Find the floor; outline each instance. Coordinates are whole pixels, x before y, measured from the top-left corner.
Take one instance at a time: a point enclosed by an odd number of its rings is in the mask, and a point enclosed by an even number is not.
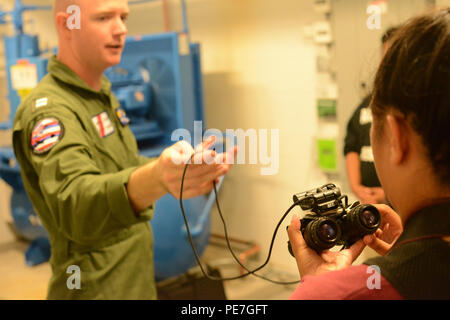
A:
[[[27,242],[14,241],[0,245],[0,300],[36,300],[45,299],[48,281],[51,275],[51,270],[49,264],[47,263],[32,267],[28,267],[25,263],[24,254],[28,246]],[[282,300],[287,299],[294,289],[296,285],[282,285],[274,284],[253,276],[250,276],[245,278],[231,281],[225,281],[224,286],[226,297],[231,300],[244,300],[248,299],[265,300]],[[225,248],[215,245],[211,245],[207,247],[202,258],[205,262],[220,269],[223,277],[230,276],[234,276],[239,274],[239,269],[234,261],[229,258],[223,258],[229,256]],[[271,269],[269,265],[261,274],[262,275],[275,280],[284,281],[295,279],[298,275],[287,274],[279,270]],[[258,262],[249,260],[248,267],[256,267]]]
[[[286,300],[295,289],[296,284],[284,285],[276,284],[254,276],[248,276],[241,279],[224,282],[225,292],[228,299],[233,300]],[[213,245],[209,245],[205,251],[202,258],[212,266],[219,267],[222,277],[231,277],[239,275],[243,272],[232,258],[226,248]],[[292,274],[282,270],[275,269],[270,264],[262,270],[256,273],[269,279],[281,282],[290,282],[299,278],[299,274]],[[245,264],[250,270],[258,267],[263,262],[255,259],[249,259]]]
[[[25,252],[28,246],[27,242],[14,241],[14,242],[5,243],[0,245],[0,300],[36,300],[45,299],[46,295],[48,281],[50,278],[51,272],[50,265],[47,263],[32,267],[28,267],[25,262]]]

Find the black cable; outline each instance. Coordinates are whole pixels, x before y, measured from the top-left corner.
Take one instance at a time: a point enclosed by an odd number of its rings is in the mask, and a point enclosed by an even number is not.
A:
[[[286,211],[278,223],[274,231],[266,260],[262,265],[253,270],[250,270],[245,266],[241,262],[236,256],[229,241],[228,233],[225,221],[219,205],[216,184],[213,180],[213,184],[215,196],[215,200],[218,211],[223,224],[226,242],[230,252],[239,265],[248,272],[238,276],[225,278],[212,276],[208,274],[205,271],[201,262],[193,241],[184,208],[183,203],[183,194],[184,182],[187,168],[195,154],[193,153],[184,168],[181,182],[180,195],[180,206],[186,227],[188,238],[196,260],[204,276],[210,280],[221,281],[240,279],[248,276],[251,274],[258,277],[276,284],[280,284],[284,285],[289,284],[297,284],[300,280],[289,282],[276,281],[257,274],[255,272],[260,270],[266,266],[270,259],[274,243],[279,227],[289,213],[298,204],[295,203]]]
[[[186,171],[190,161],[194,155],[192,155],[190,159],[186,164],[184,169],[182,178],[181,182],[180,199],[180,206],[182,213],[187,232],[188,238],[189,241],[193,251],[195,258],[202,272],[205,277],[211,280],[220,281],[233,280],[237,279],[242,278],[248,275],[249,274],[239,275],[241,276],[231,277],[225,278],[212,276],[207,273],[204,269],[199,256],[195,247],[191,234],[184,208],[182,200],[183,200],[182,196]]]
[[[295,284],[299,282],[299,281],[286,282],[274,280],[265,277],[261,275],[254,273],[260,270],[266,266],[270,259],[274,243],[279,227],[289,213],[297,204],[294,204],[287,210],[280,220],[276,227],[272,237],[271,243],[269,249],[268,255],[265,262],[260,266],[253,270],[250,270],[244,265],[241,262],[236,256],[230,244],[226,224],[224,218],[219,205],[217,191],[215,182],[213,182],[214,186],[215,197],[217,209],[218,209],[219,215],[222,221],[226,240],[228,248],[234,259],[238,264],[250,274],[252,274],[267,281],[277,284],[287,285],[288,284]]]

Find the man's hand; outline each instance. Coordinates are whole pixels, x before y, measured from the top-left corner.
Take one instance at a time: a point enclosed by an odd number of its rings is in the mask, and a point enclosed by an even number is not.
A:
[[[140,167],[131,173],[129,181],[127,185],[127,193],[132,207],[137,214],[148,207],[165,194],[169,193],[178,199],[180,197],[181,183],[184,168],[187,162],[192,163],[187,170],[183,188],[183,198],[191,198],[204,194],[212,190],[213,186],[213,181],[217,181],[219,177],[227,173],[230,168],[237,151],[236,147],[224,153],[218,154],[213,150],[208,149],[214,144],[214,137],[206,140],[194,149],[186,141],[181,141],[164,150],[158,159]],[[191,160],[191,157],[195,150],[195,156]]]
[[[190,144],[184,141],[180,141],[163,151],[159,159],[158,169],[160,180],[166,190],[178,199],[180,195],[181,180],[186,163],[189,162],[190,164],[186,172],[183,189],[183,198],[189,198],[201,195],[207,193],[213,189],[213,181],[217,181],[219,177],[227,173],[231,167],[231,163],[237,151],[237,147],[221,154],[217,154],[214,150],[209,149],[214,143],[214,137],[211,137],[193,149]]]
[[[363,240],[365,244],[372,248],[374,250],[381,255],[385,255],[392,247],[403,231],[402,221],[399,215],[390,207],[386,205],[382,204],[375,204],[374,206],[379,210],[382,220],[380,227],[374,234],[365,236]]]
[[[302,277],[306,275],[316,275],[332,271],[343,269],[351,265],[361,253],[365,246],[362,240],[358,241],[349,248],[338,252],[334,252],[327,250],[324,251],[319,254],[315,251],[308,247],[301,233],[300,228],[301,225],[300,220],[296,215],[293,215],[288,231],[289,238],[294,255],[296,259],[299,272]]]

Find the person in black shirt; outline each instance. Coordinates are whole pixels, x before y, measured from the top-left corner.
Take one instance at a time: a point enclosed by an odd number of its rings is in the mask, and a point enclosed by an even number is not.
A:
[[[370,131],[372,120],[372,115],[369,106],[372,95],[367,95],[354,112],[348,123],[344,147],[344,153],[346,160],[346,167],[350,186],[353,192],[359,199],[363,203],[382,203],[386,202],[384,192],[380,185],[373,161],[373,157],[370,139]],[[391,27],[383,34],[382,41],[382,55],[386,52],[390,45],[390,41],[394,32],[399,28],[395,27]]]

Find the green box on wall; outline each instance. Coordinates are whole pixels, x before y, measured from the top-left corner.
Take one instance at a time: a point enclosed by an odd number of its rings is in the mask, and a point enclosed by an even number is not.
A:
[[[334,99],[318,99],[317,102],[317,107],[319,118],[323,118],[336,117],[337,101]]]
[[[337,167],[336,146],[336,139],[328,139],[318,138],[317,141],[318,152],[319,166],[322,170],[326,171],[333,172],[337,171]]]

